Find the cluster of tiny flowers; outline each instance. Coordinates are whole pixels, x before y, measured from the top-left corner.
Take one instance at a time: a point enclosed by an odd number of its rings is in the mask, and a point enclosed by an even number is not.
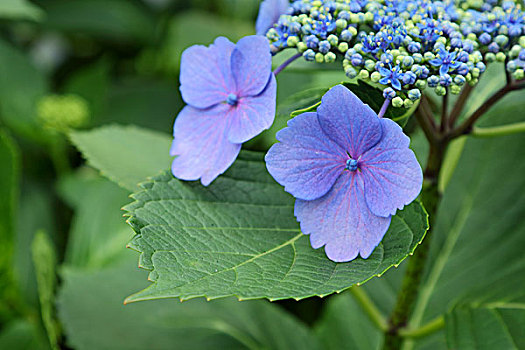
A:
[[[395,107],[410,107],[420,98],[422,89],[431,88],[440,96],[450,93],[458,94],[465,84],[475,85],[486,68],[486,64],[495,61],[505,62],[507,71],[517,80],[524,79],[525,57],[525,15],[520,4],[513,1],[447,0],[440,1],[420,0],[385,0],[379,1],[357,0],[294,0],[288,10],[266,34],[270,42],[272,52],[276,53],[286,48],[295,48],[301,52],[305,60],[321,63],[332,63],[340,57],[346,75],[351,79],[357,78],[381,85],[385,98],[390,98]]]

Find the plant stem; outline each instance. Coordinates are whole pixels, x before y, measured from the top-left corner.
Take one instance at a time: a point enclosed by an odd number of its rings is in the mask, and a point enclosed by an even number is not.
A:
[[[384,332],[388,330],[387,322],[385,318],[382,314],[377,308],[373,302],[362,288],[362,287],[355,286],[350,289],[350,291],[356,300],[367,314],[372,322],[382,331]]]
[[[276,76],[284,69],[290,64],[298,58],[302,56],[302,54],[300,53],[298,53],[288,59],[273,71],[273,74]]]
[[[426,324],[422,326],[415,329],[404,329],[400,330],[399,334],[403,337],[408,338],[418,338],[426,336],[435,332],[443,328],[445,324],[444,316],[442,315],[430,321]]]
[[[421,199],[429,215],[430,228],[424,240],[416,250],[414,254],[408,261],[407,269],[405,273],[395,306],[390,317],[388,331],[385,335],[384,348],[389,350],[400,349],[403,341],[401,333],[401,329],[406,326],[416,300],[425,267],[430,244],[431,233],[436,217],[437,208],[441,197],[438,188],[438,178],[447,145],[446,141],[430,142],[430,149],[427,162],[427,166],[424,173],[424,182],[421,197]]]
[[[452,128],[454,127],[457,120],[461,114],[465,105],[465,104],[473,89],[472,85],[466,84],[458,98],[450,114],[449,123],[449,127]]]
[[[471,133],[472,136],[477,137],[483,138],[488,137],[493,137],[509,135],[517,133],[525,132],[525,122],[521,122],[517,123],[494,127],[480,128],[474,127]]]
[[[447,91],[443,97],[442,109],[441,118],[441,122],[440,129],[442,133],[448,129],[448,115],[447,111],[448,107],[448,96],[449,94],[448,89]]]
[[[379,112],[378,117],[381,118],[383,117],[386,112],[388,107],[390,103],[390,99],[388,97],[384,102]]]

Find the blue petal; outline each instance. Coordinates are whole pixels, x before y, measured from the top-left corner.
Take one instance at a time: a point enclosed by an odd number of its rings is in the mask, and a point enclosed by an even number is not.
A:
[[[281,15],[286,13],[289,6],[290,6],[288,0],[264,0],[260,5],[259,9],[259,13],[256,22],[256,34],[261,35],[265,35],[268,30],[276,23]]]
[[[207,186],[219,175],[223,173],[235,160],[241,148],[241,144],[235,144],[228,141],[227,134],[231,119],[229,115],[231,111],[231,106],[226,104],[219,104],[209,109],[203,110],[187,106],[179,113],[174,125],[174,140],[170,152],[171,156],[177,156],[172,163],[172,172],[175,177],[184,180],[196,180],[200,178],[203,185]]]
[[[190,105],[197,108],[207,108],[226,100],[229,93],[234,92],[236,88],[231,71],[231,56],[234,49],[235,45],[227,39],[219,36],[209,48],[204,46],[196,45],[189,48],[184,51],[181,58],[180,79],[180,91],[185,102]]]
[[[383,130],[383,136],[380,142],[362,156],[360,160],[360,167],[364,181],[365,194],[367,205],[375,215],[386,217],[394,215],[397,209],[402,209],[404,205],[411,203],[419,194],[422,188],[423,176],[421,168],[412,150],[408,148],[410,141],[398,124],[388,119],[381,119]]]
[[[440,75],[444,75],[448,73],[449,67],[449,65],[447,64],[445,64],[441,66],[439,71],[440,73]]]
[[[366,105],[348,89],[342,85],[337,85],[331,89],[323,96],[321,105],[318,108],[317,113],[321,127],[326,135],[348,152],[352,158],[356,159],[362,154],[375,145],[380,140],[382,132],[380,120],[374,111],[367,105]]]
[[[401,85],[399,80],[397,79],[392,79],[391,82],[392,87],[397,90],[400,90],[401,89]]]
[[[236,94],[241,97],[252,96],[258,95],[267,85],[272,74],[271,67],[271,53],[268,40],[262,36],[255,35],[245,37],[239,40],[232,53],[231,60],[231,67],[237,88]]]
[[[338,179],[331,190],[327,194],[320,198],[312,201],[296,200],[294,212],[300,224],[302,232],[310,235],[311,246],[315,249],[325,245],[325,251],[328,258],[336,262],[344,262],[353,260],[359,255],[364,258],[368,258],[374,249],[380,242],[389,227],[391,218],[376,216],[370,211],[365,201],[363,180],[358,172],[344,172]]]
[[[440,66],[442,64],[442,60],[440,59],[432,59],[434,60],[430,60],[429,63],[433,66]]]
[[[234,111],[231,115],[232,119],[230,129],[228,133],[228,138],[231,143],[242,143],[249,140],[271,126],[275,118],[276,100],[276,81],[274,76],[272,75],[265,89],[261,94],[253,97],[244,97],[239,100],[238,104],[234,107]]]
[[[265,158],[267,167],[270,173],[281,185],[285,186],[285,190],[297,198],[308,200],[316,199],[324,195],[333,185],[336,180],[344,170],[348,157],[345,150],[328,138],[321,129],[316,113],[304,113],[288,121],[288,127],[278,132],[276,136],[280,143],[274,144],[270,149]]]

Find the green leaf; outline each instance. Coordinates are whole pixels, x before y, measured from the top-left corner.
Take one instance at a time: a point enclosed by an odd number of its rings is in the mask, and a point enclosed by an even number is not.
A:
[[[204,300],[194,300],[182,303],[164,300],[128,305],[123,305],[122,301],[125,296],[142,284],[144,273],[136,268],[130,259],[126,264],[116,267],[103,269],[91,272],[68,268],[64,269],[62,276],[64,282],[58,297],[58,308],[69,346],[75,349],[109,349],[113,350],[130,349],[273,349],[321,349],[317,339],[312,335],[307,327],[277,306],[264,301],[239,302],[230,298],[211,303]]]
[[[350,350],[357,349],[378,349],[383,335],[381,331],[377,329],[364,312],[361,307],[354,299],[349,292],[346,292],[328,299],[322,315],[314,328],[316,335],[323,341],[324,349],[331,350],[341,350],[346,349]]]
[[[525,246],[525,198],[520,195],[525,190],[525,156],[523,152],[525,140],[521,135],[513,135],[502,138],[490,139],[468,139],[455,171],[444,193],[432,239],[431,255],[429,259],[432,263],[424,279],[420,295],[415,307],[411,325],[416,327],[446,312],[452,303],[461,297],[474,297],[485,294],[496,294],[500,297],[491,301],[505,301],[519,293],[523,294],[524,286],[517,288],[512,284],[525,274],[525,261],[523,257],[523,246]],[[492,123],[505,123],[522,119],[523,94],[517,93],[504,99],[484,117]]]
[[[124,247],[133,233],[123,220],[120,208],[129,201],[128,196],[128,191],[97,175],[86,171],[87,169],[82,169],[81,171],[60,181],[58,188],[59,192],[75,211],[71,224],[65,258],[65,263],[69,266],[92,268],[98,268],[112,264],[121,259],[122,255],[127,253]]]
[[[137,234],[129,246],[141,252],[139,265],[151,271],[149,277],[153,284],[143,291],[129,297],[128,301],[173,297],[185,299],[206,295],[210,299],[233,295],[241,299],[268,298],[272,300],[288,298],[300,299],[315,295],[322,296],[341,291],[357,283],[361,283],[399,263],[412,252],[422,239],[427,228],[427,216],[420,204],[413,203],[393,217],[391,225],[382,242],[368,259],[356,259],[352,262],[337,264],[326,258],[323,249],[315,250],[311,248],[308,237],[301,233],[293,213],[294,199],[273,180],[266,170],[263,162],[238,159],[232,168],[206,189],[195,182],[181,182],[168,173],[157,176],[150,182],[142,184],[143,191],[133,194],[135,202],[125,207],[131,217],[129,221]]]
[[[502,303],[498,304],[476,306],[470,305],[464,305],[456,307],[447,314],[446,319],[446,328],[447,342],[450,349],[474,350],[509,349],[513,349],[517,350],[525,348],[525,338],[522,333],[525,328],[525,304],[509,304]]]
[[[24,136],[34,140],[39,140],[42,138],[36,112],[36,103],[47,91],[47,82],[43,74],[34,67],[27,56],[0,39],[0,117],[5,124],[10,128]]]
[[[24,19],[37,21],[42,19],[45,15],[43,11],[38,7],[34,5],[30,2],[26,0],[2,0],[0,3],[0,18],[11,19],[16,20],[20,20]]]
[[[135,42],[146,43],[153,37],[154,31],[154,21],[152,16],[140,6],[133,1],[119,0],[84,0],[80,1],[58,0],[44,1],[42,5],[47,15],[47,17],[43,24],[49,29],[62,31],[71,34],[79,34],[86,35],[113,41],[120,44],[124,43],[127,44]]]
[[[10,318],[12,311],[8,305],[12,300],[16,298],[15,280],[13,272],[13,264],[15,240],[16,234],[15,225],[19,196],[20,160],[20,156],[18,148],[13,139],[0,128],[0,164],[2,165],[0,169],[0,272],[0,300],[5,300],[5,303],[0,303],[0,322],[5,318]]]
[[[38,291],[41,310],[42,321],[47,332],[48,338],[52,349],[59,349],[58,344],[58,338],[59,334],[57,322],[55,318],[54,302],[55,302],[54,294],[56,283],[56,255],[53,244],[44,231],[38,231],[34,237],[32,245],[32,253],[38,286]]]
[[[87,131],[75,131],[70,134],[71,141],[81,152],[90,165],[99,170],[102,174],[130,191],[136,191],[138,183],[144,181],[149,177],[169,168],[171,161],[169,154],[171,139],[168,135],[132,126],[126,126],[110,125]]]
[[[24,319],[11,321],[6,327],[3,327],[0,333],[0,349],[19,350],[47,350],[49,347],[45,338],[41,333],[37,324]]]

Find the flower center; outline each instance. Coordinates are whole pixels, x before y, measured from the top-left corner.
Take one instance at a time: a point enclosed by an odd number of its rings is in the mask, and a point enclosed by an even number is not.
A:
[[[236,94],[230,93],[227,97],[226,101],[229,105],[234,106],[238,103],[238,98]]]
[[[350,158],[351,159],[348,159],[346,163],[346,167],[345,168],[350,171],[356,171],[358,168],[358,161],[354,159]]]

